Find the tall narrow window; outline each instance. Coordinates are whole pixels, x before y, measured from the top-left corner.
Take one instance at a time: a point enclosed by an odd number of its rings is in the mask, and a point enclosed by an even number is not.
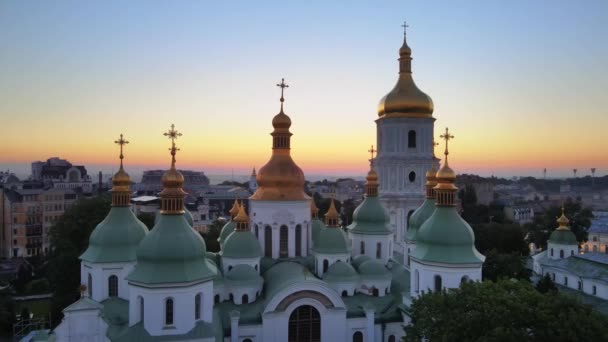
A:
[[[434,287],[437,292],[442,290],[442,279],[440,275],[435,275],[434,278]]]
[[[174,302],[172,298],[168,298],[165,302],[165,325],[173,325],[174,321]]]
[[[592,290],[592,294],[595,295],[597,294],[597,289],[595,285],[593,285]]]
[[[255,236],[257,240],[259,237],[259,229],[257,223],[255,226]]]
[[[364,241],[361,241],[360,244],[360,254],[364,255],[365,253],[365,246]]]
[[[201,316],[201,294],[197,294],[195,297],[195,320],[199,320]]]
[[[111,275],[108,279],[108,296],[111,297],[117,297],[118,295],[118,279],[116,275]]]
[[[554,251],[553,248],[551,248],[550,253],[551,257],[552,256],[554,255]]]
[[[272,257],[272,229],[270,226],[266,226],[264,231],[265,247],[265,256],[268,257]]]
[[[394,335],[390,335],[388,339],[388,342],[396,342],[396,337]]]
[[[90,273],[89,272],[87,281],[88,293],[89,297],[92,297],[92,288],[93,284],[92,281],[92,277]]]
[[[247,294],[243,294],[242,299],[242,304],[247,304],[248,302],[248,296]]]
[[[295,229],[295,254],[297,257],[301,256],[301,250],[302,238],[301,236],[302,230],[300,225],[297,225]]]
[[[329,260],[325,259],[323,261],[323,273],[327,272],[328,268],[328,261]]]
[[[353,334],[352,342],[363,342],[363,333],[359,331],[358,331]]]
[[[560,250],[560,258],[564,258],[564,251],[562,250]]]
[[[288,342],[319,342],[321,339],[321,322],[320,315],[316,308],[309,305],[305,305],[299,307],[290,314],[288,326]]]
[[[379,242],[378,241],[376,248],[376,257],[377,259],[381,259],[382,257],[382,244]]]
[[[408,133],[408,148],[416,148],[416,131],[412,130],[411,129]]]
[[[140,321],[144,322],[144,301],[143,297],[140,296],[139,299]]]
[[[288,230],[287,226],[282,226],[281,225],[280,230],[279,243],[280,241],[279,256],[281,258],[287,258],[288,256]]]
[[[564,285],[567,286],[568,284],[568,277],[564,277]]]

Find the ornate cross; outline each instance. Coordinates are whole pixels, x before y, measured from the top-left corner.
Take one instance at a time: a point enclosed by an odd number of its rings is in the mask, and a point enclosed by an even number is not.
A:
[[[172,146],[169,150],[171,151],[171,155],[173,156],[173,163],[175,160],[175,153],[180,149],[176,148],[175,141],[178,137],[182,136],[182,133],[178,132],[174,127],[174,124],[171,124],[171,129],[163,134],[166,136],[170,139],[172,140]]]
[[[448,149],[448,145],[449,141],[450,140],[454,138],[454,136],[449,133],[449,130],[446,126],[445,133],[439,137],[445,140],[445,148],[444,155],[446,156],[446,160],[447,162],[447,157],[449,153]]]
[[[114,142],[120,146],[120,156],[121,164],[122,166],[122,161],[124,157],[123,154],[123,146],[129,143],[129,141],[128,141],[123,138],[123,134],[121,132],[119,139]]]
[[[404,32],[404,36],[406,33],[406,31],[409,26],[405,20],[401,26],[402,28],[403,26]]]
[[[372,144],[370,150],[367,151],[371,154],[371,159],[369,160],[374,160],[374,153],[378,152],[376,151],[378,150],[374,149],[374,147]]]
[[[289,87],[289,85],[284,82],[284,78],[282,78],[281,83],[275,85],[281,88],[281,96],[280,100],[281,104],[281,110],[283,109],[284,95],[284,89]]]

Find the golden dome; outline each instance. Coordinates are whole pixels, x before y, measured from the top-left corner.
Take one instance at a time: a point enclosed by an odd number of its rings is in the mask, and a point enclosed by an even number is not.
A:
[[[274,116],[272,122],[273,127],[275,128],[275,132],[278,130],[284,131],[288,131],[291,125],[291,119],[284,113],[282,109],[281,109],[280,113]]]
[[[366,178],[367,181],[365,186],[366,190],[366,196],[377,196],[378,194],[378,187],[379,185],[378,180],[378,176],[376,172],[373,168],[373,164],[370,164],[370,169]]]
[[[236,198],[235,199],[233,206],[229,211],[230,214],[232,218],[236,217],[236,216],[239,212],[240,207],[238,202]]]
[[[237,215],[234,217],[234,221],[238,223],[247,223],[249,222],[249,218],[247,214],[244,209],[244,206],[241,204],[239,207]]]
[[[123,149],[124,145],[130,143],[124,139],[123,134],[120,134],[120,138],[114,142],[120,146],[120,166],[118,172],[114,174],[112,178],[112,182],[113,186],[111,190],[112,194],[112,206],[126,206],[130,205],[130,187],[131,183],[130,176],[126,172],[123,167],[123,158],[124,160]]]
[[[391,91],[380,100],[378,107],[378,116],[383,117],[431,117],[434,110],[434,105],[431,98],[417,87],[412,77],[411,64],[411,49],[407,44],[405,34],[404,35],[404,41],[399,51],[400,57],[399,77],[396,85]]]
[[[435,165],[431,165],[433,166],[426,172],[426,178],[427,182],[430,181],[436,181],[436,178],[437,170],[435,167]]]
[[[181,172],[177,171],[175,167],[175,163],[173,162],[170,169],[163,174],[161,181],[164,188],[181,188],[184,182],[184,178]]]
[[[332,194],[330,202],[330,206],[325,216],[326,225],[330,227],[337,227],[338,225],[339,217],[340,217],[334,203],[334,198],[333,194]]]
[[[565,215],[565,210],[563,206],[561,208],[562,213],[560,217],[557,220],[558,225],[559,225],[557,229],[562,230],[567,230],[568,228],[569,220]]]
[[[316,205],[314,199],[311,199],[311,213],[313,217],[316,217],[318,214],[319,210]]]

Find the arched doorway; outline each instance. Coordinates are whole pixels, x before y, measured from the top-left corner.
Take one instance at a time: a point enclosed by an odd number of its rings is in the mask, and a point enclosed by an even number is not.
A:
[[[304,305],[299,307],[291,313],[289,320],[288,333],[288,342],[320,342],[321,338],[321,324],[320,315],[317,309],[309,305]]]

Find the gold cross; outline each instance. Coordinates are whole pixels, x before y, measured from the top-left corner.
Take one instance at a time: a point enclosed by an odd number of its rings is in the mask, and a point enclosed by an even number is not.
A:
[[[448,149],[448,145],[449,141],[450,140],[454,138],[454,136],[449,133],[449,130],[446,126],[445,133],[439,137],[445,140],[445,148],[444,155],[446,156],[446,160],[447,162],[447,157],[449,153]]]
[[[376,151],[378,150],[374,149],[374,147],[372,144],[370,150],[367,151],[371,154],[371,159],[369,160],[373,160],[374,158],[374,153],[378,152]]]
[[[123,134],[121,132],[119,139],[114,142],[120,146],[120,156],[121,164],[122,166],[122,161],[124,157],[123,154],[123,146],[129,143],[129,141],[128,141],[123,138]]]
[[[172,140],[172,146],[169,150],[171,151],[171,155],[173,156],[173,162],[175,162],[175,152],[180,150],[175,146],[175,141],[178,137],[182,136],[182,133],[180,133],[174,128],[174,124],[171,124],[171,129],[163,134],[166,136],[170,139]]]
[[[282,78],[281,83],[275,85],[281,88],[281,96],[280,100],[281,104],[281,111],[283,110],[284,94],[284,89],[289,87],[289,85],[284,82],[284,78]]]
[[[406,31],[409,26],[405,20],[402,25],[400,26],[404,28],[404,36],[406,33]]]

